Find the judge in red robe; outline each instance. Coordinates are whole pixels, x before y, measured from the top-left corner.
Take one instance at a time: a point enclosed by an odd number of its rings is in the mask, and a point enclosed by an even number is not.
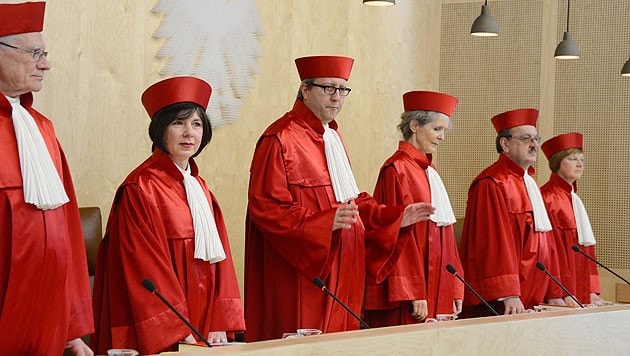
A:
[[[574,251],[572,246],[577,246],[590,256],[596,259],[594,247],[596,243],[588,216],[581,200],[577,194],[577,180],[582,176],[585,165],[585,159],[583,151],[583,136],[579,133],[569,133],[556,136],[542,144],[541,148],[549,162],[549,166],[552,172],[549,181],[540,189],[553,227],[553,235],[555,239],[556,252],[559,263],[560,281],[582,304],[589,304],[604,300],[599,296],[600,290],[599,277],[596,264],[584,256]],[[565,296],[564,300],[567,305],[576,305],[572,298]]]
[[[540,261],[557,277],[557,265],[551,258],[552,242],[551,225],[536,183],[532,177],[534,170],[532,166],[536,161],[540,140],[536,128],[538,111],[534,109],[518,109],[499,114],[491,119],[497,133],[496,146],[499,156],[498,160],[479,174],[473,181],[469,189],[464,226],[461,240],[460,253],[467,282],[501,314],[518,314],[545,301],[546,296],[554,304],[563,304],[559,290],[553,287],[548,292],[549,278],[535,266]],[[464,312],[466,316],[492,315],[472,292],[465,292]]]
[[[321,278],[329,290],[351,309],[359,314],[363,303],[366,253],[372,258],[385,260],[395,242],[400,227],[428,217],[433,209],[426,203],[410,205],[404,208],[379,206],[367,193],[359,193],[334,119],[343,106],[345,96],[351,91],[346,85],[353,62],[352,58],[331,56],[298,57],[296,64],[302,81],[297,99],[291,111],[269,126],[258,141],[251,166],[246,232],[245,269],[245,315],[248,328],[245,334],[246,342],[279,338],[285,333],[295,333],[298,328],[317,328],[325,333],[359,328],[359,322],[313,284],[313,278]],[[385,248],[366,252],[365,241],[373,236],[387,242]]]
[[[429,221],[417,223],[407,228],[401,229],[396,248],[387,264],[387,269],[381,271],[382,276],[368,275],[364,316],[367,323],[374,327],[417,323],[429,318],[435,318],[437,314],[457,314],[461,311],[464,292],[462,283],[446,270],[445,266],[450,263],[463,275],[453,228],[455,219],[448,196],[431,160],[439,144],[443,141],[458,99],[446,94],[423,91],[412,91],[403,95],[404,109],[399,127],[405,140],[399,143],[398,150],[382,165],[373,197],[379,202],[393,207],[418,202],[428,202],[436,207],[436,212],[431,216]]]
[[[210,342],[227,342],[226,337],[245,328],[241,301],[223,217],[216,199],[198,173],[198,167],[192,158],[199,154],[211,139],[211,126],[205,112],[212,89],[205,81],[191,77],[175,77],[158,82],[147,89],[142,96],[142,101],[152,120],[149,131],[153,144],[153,154],[130,174],[118,189],[113,203],[104,238],[99,249],[94,288],[94,303],[96,330],[91,344],[97,353],[104,353],[111,348],[133,348],[145,355],[175,349],[178,342],[194,343],[199,342],[188,327],[156,296],[143,288],[142,282],[146,277],[153,282],[161,294]]]
[[[65,155],[56,137],[52,122],[34,109],[32,92],[41,91],[44,72],[50,69],[50,64],[46,58],[46,47],[41,34],[45,8],[44,1],[18,4],[0,4],[0,134],[2,145],[0,152],[0,263],[0,355],[61,355],[67,347],[71,353],[93,354],[80,337],[93,332],[93,323],[85,248],[77,200]]]

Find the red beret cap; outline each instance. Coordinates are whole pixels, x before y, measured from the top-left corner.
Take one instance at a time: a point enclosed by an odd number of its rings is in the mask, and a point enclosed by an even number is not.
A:
[[[147,112],[151,118],[161,109],[172,104],[184,102],[190,102],[198,104],[206,111],[212,91],[211,86],[203,80],[194,77],[184,76],[180,76],[167,79],[157,82],[146,89],[142,95],[141,100]]]
[[[410,111],[421,110],[439,112],[445,114],[450,117],[452,115],[458,100],[457,98],[443,93],[428,91],[411,91],[403,94],[404,111]]]
[[[312,78],[331,77],[348,80],[353,65],[354,59],[348,57],[336,56],[312,56],[308,57],[303,57],[295,59],[296,66],[301,80]]]
[[[26,3],[12,4],[0,4],[0,36],[5,36],[24,33],[37,32],[41,32],[43,28],[45,6],[45,2],[24,2]]]
[[[541,148],[548,160],[555,154],[561,151],[572,148],[576,148],[583,149],[583,135],[580,133],[567,133],[565,134],[558,135],[544,142],[541,146]]]
[[[539,113],[537,109],[526,108],[522,109],[518,109],[504,112],[493,117],[491,121],[497,133],[499,133],[504,130],[518,126],[528,125],[532,126],[536,126],[537,122],[538,114]]]

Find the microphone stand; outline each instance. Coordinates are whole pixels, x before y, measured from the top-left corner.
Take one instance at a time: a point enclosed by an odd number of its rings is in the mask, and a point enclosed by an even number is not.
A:
[[[497,312],[477,291],[458,274],[456,270],[451,264],[447,264],[446,267],[447,271],[452,274],[458,279],[477,297],[495,316],[500,316]]]
[[[579,253],[583,255],[603,268],[617,277],[622,280],[627,284],[630,285],[630,282],[618,274],[601,263],[583,251],[577,246],[573,244],[572,248],[574,251]]]
[[[547,271],[545,266],[541,262],[537,262],[536,267],[537,265],[537,268],[544,272],[547,276],[551,278],[554,283],[556,284],[570,297],[582,308],[586,308],[583,304],[579,302],[577,298],[566,289],[556,278]]]
[[[331,297],[338,303],[349,313],[357,320],[358,320],[361,326],[365,329],[370,329],[370,326],[357,315],[344,303],[340,300],[331,292],[328,289],[320,278],[317,277],[313,279],[313,283],[324,292]]]
[[[213,347],[190,322],[169,302],[162,295],[156,288],[152,281],[146,277],[142,282],[142,284],[150,293],[154,294],[160,298],[162,302],[170,308],[188,327],[197,337],[203,341],[206,346]]]

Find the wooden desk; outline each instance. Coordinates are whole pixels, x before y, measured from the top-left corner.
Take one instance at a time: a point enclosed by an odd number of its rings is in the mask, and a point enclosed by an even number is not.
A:
[[[623,283],[616,283],[616,290],[615,301],[618,303],[630,303],[630,285]]]
[[[289,355],[293,356],[310,355],[501,355],[630,355],[630,305],[614,305],[612,306],[579,310],[548,311],[539,313],[460,320],[445,322],[391,327],[329,334],[295,339],[267,341],[247,344],[182,351],[177,355]]]

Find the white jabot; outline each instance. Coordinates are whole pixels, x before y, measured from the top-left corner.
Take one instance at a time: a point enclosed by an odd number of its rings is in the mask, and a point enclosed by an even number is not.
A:
[[[596,243],[589,218],[583,203],[577,194],[573,190],[571,193],[573,209],[577,228],[578,237],[578,241],[580,245],[585,246],[590,246]]]
[[[357,198],[360,192],[357,185],[350,166],[349,161],[342,143],[336,131],[330,128],[328,124],[324,124],[324,132],[323,137],[325,149],[325,155],[334,193],[337,201],[341,203],[344,203]]]
[[[545,207],[543,201],[541,193],[539,188],[537,184],[533,178],[525,171],[524,178],[525,183],[530,202],[532,206],[533,210],[534,222],[535,226],[535,230],[539,232],[544,232],[551,231],[552,227]]]
[[[430,220],[436,223],[437,226],[447,226],[455,223],[456,221],[449,198],[442,180],[436,170],[429,165],[426,170],[427,175],[430,187],[431,197],[431,203],[435,208],[435,212],[430,216]]]
[[[226,256],[219,235],[213,213],[207,198],[198,180],[190,174],[190,164],[185,171],[178,166],[184,177],[184,185],[186,192],[188,203],[192,217],[195,236],[195,246],[194,257],[211,263],[215,263],[225,260]]]
[[[6,96],[12,107],[12,119],[15,132],[19,156],[25,202],[35,205],[39,210],[50,210],[61,206],[69,201],[58,172],[55,167],[44,140],[32,116],[20,103],[20,99]]]

